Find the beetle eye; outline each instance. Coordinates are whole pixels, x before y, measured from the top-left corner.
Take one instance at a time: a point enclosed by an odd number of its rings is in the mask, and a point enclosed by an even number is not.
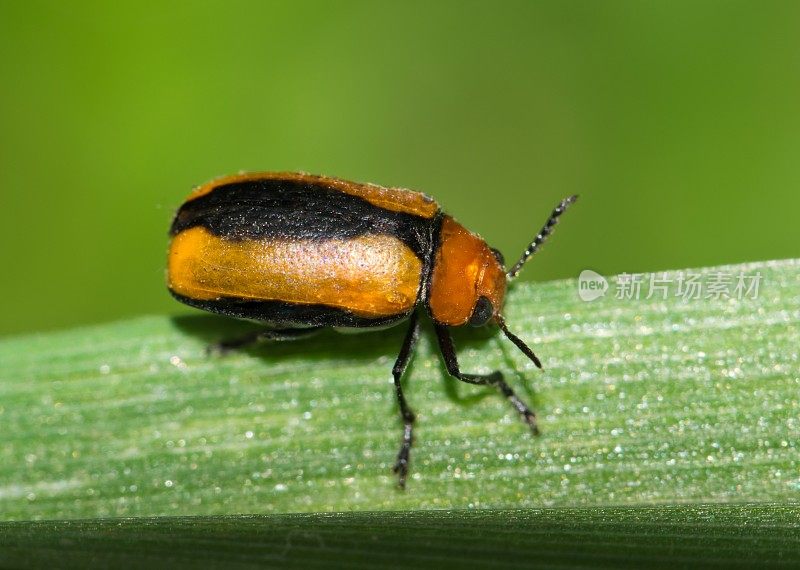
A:
[[[490,248],[491,251],[496,259],[502,267],[505,267],[505,262],[503,254],[498,250],[494,248]]]
[[[478,300],[469,320],[469,324],[476,327],[485,325],[493,315],[494,309],[490,300],[486,296],[481,296]]]

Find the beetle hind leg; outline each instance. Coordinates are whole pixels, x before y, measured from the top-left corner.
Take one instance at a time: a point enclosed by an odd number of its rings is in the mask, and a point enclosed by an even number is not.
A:
[[[305,328],[265,329],[254,331],[242,336],[216,342],[208,346],[206,350],[207,354],[218,354],[223,355],[232,351],[247,348],[266,341],[285,341],[301,339],[314,334],[320,331],[323,327],[309,327]]]
[[[409,327],[399,354],[392,370],[397,400],[404,426],[401,446],[393,471],[399,476],[398,484],[400,488],[405,488],[410,458],[410,450],[413,443],[413,424],[415,420],[415,415],[408,405],[402,390],[401,379],[409,361],[418,336],[418,316],[416,311],[411,315]]]
[[[534,435],[540,435],[535,414],[526,403],[522,401],[505,381],[501,372],[497,371],[486,375],[470,374],[462,373],[460,370],[453,341],[448,328],[437,324],[435,328],[442,356],[449,374],[459,380],[470,384],[492,386],[496,387],[511,403],[531,430]]]

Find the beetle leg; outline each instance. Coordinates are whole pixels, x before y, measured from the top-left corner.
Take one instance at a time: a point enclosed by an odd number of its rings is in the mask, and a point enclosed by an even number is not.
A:
[[[466,383],[478,385],[496,386],[511,403],[535,435],[539,435],[535,413],[519,398],[505,381],[501,372],[497,371],[487,375],[467,374],[460,371],[454,344],[448,328],[442,325],[434,324],[442,356],[448,372],[452,376]]]
[[[257,330],[242,336],[217,342],[212,344],[207,347],[207,353],[212,354],[225,354],[231,351],[248,347],[264,341],[283,341],[294,340],[310,336],[320,331],[323,327],[308,327],[306,328],[267,329]]]
[[[418,316],[416,310],[410,317],[410,323],[399,354],[392,370],[397,400],[404,426],[402,443],[393,471],[398,474],[400,488],[404,488],[407,475],[410,456],[410,451],[413,441],[413,424],[415,420],[415,415],[408,405],[402,391],[401,378],[409,361],[418,336]]]

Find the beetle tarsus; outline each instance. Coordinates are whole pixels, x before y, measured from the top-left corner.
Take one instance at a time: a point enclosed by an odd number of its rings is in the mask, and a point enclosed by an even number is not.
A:
[[[399,354],[392,370],[396,396],[404,426],[402,443],[393,470],[399,477],[399,488],[404,489],[407,476],[410,457],[410,450],[413,443],[413,424],[415,420],[415,415],[408,405],[402,390],[401,378],[410,360],[418,335],[418,315],[416,311],[410,316],[410,323]]]
[[[467,374],[460,371],[453,341],[448,329],[444,326],[436,325],[435,327],[441,351],[448,373],[459,380],[469,384],[491,386],[496,386],[511,403],[531,430],[534,435],[539,434],[535,413],[515,394],[513,390],[505,381],[501,372],[497,371],[487,375]]]
[[[395,464],[392,471],[398,475],[398,488],[405,489],[406,482],[410,457],[410,450],[413,443],[413,414],[410,420],[407,420],[404,425],[403,441]]]
[[[530,409],[528,405],[519,398],[501,376],[494,384],[512,404],[518,412],[523,420],[530,428],[534,436],[540,434],[535,413]]]

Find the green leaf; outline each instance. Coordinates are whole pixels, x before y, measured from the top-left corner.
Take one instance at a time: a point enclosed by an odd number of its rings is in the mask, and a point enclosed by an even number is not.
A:
[[[6,520],[249,513],[526,508],[675,503],[797,501],[800,496],[798,449],[800,393],[800,264],[796,260],[697,270],[705,284],[719,274],[761,276],[759,294],[690,300],[674,296],[674,281],[668,298],[616,299],[613,286],[603,299],[580,301],[575,280],[514,286],[505,307],[509,328],[532,345],[546,367],[539,372],[509,341],[491,331],[463,330],[456,335],[463,370],[483,372],[499,369],[538,413],[542,435],[534,438],[505,399],[492,390],[460,384],[446,376],[427,330],[405,379],[408,399],[418,418],[408,490],[398,491],[391,469],[402,435],[389,373],[403,337],[403,328],[352,336],[330,332],[306,341],[268,345],[223,357],[207,357],[203,349],[212,340],[246,331],[250,325],[211,316],[147,317],[104,325],[0,340],[0,517]]]
[[[665,568],[706,567],[731,568],[800,565],[800,506],[764,505],[694,505],[650,507],[612,507],[512,510],[384,512],[196,517],[177,517],[0,523],[0,564],[5,567],[261,568],[265,567],[430,568],[514,568],[537,567],[580,568]]]

